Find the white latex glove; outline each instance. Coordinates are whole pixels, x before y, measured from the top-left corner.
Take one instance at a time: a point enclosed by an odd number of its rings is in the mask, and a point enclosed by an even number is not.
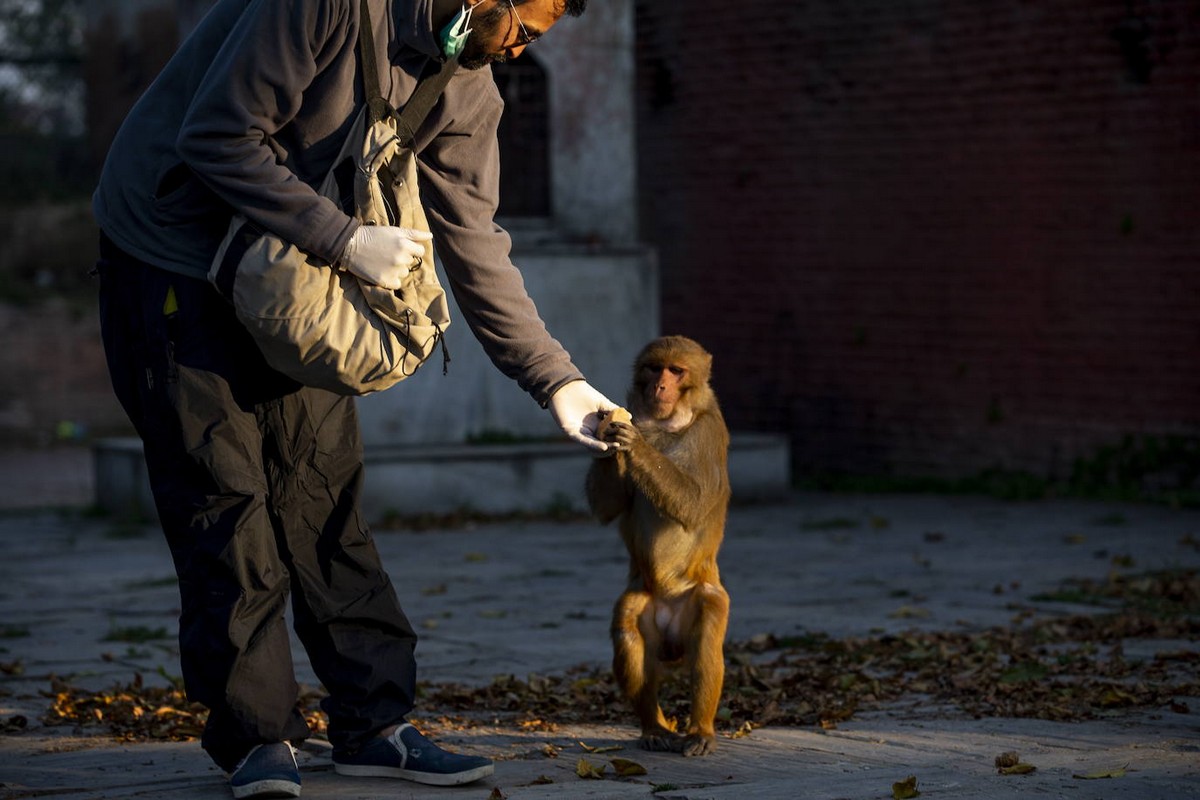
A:
[[[600,421],[600,413],[613,409],[618,406],[596,390],[583,380],[576,380],[564,385],[551,396],[548,407],[555,421],[570,439],[594,451],[603,452],[609,450],[609,445],[594,437]]]
[[[390,226],[361,225],[352,236],[344,251],[341,261],[343,267],[363,280],[390,290],[399,290],[402,285],[402,280],[426,253],[425,243],[432,239],[431,233],[414,229]]]

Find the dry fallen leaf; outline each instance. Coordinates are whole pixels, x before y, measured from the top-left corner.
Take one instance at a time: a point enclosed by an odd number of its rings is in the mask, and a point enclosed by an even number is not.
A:
[[[1015,752],[1009,751],[1001,754],[995,758],[995,765],[998,769],[999,774],[1006,775],[1015,775],[1028,774],[1036,771],[1036,766],[1021,762],[1019,754]]]
[[[581,757],[578,761],[576,767],[576,772],[579,777],[585,779],[602,779],[606,766],[602,764],[598,767]]]
[[[1128,692],[1116,687],[1112,687],[1104,692],[1099,699],[1100,705],[1104,707],[1118,707],[1136,704],[1136,697]]]
[[[591,746],[582,741],[577,742],[581,748],[587,752],[599,754],[610,752],[615,752],[624,749],[622,745],[614,745],[598,747]]]
[[[1125,776],[1128,765],[1111,770],[1099,770],[1084,774],[1073,774],[1072,777],[1076,779],[1087,780],[1118,778]]]
[[[998,773],[1004,775],[1017,775],[1028,774],[1036,771],[1036,766],[1025,763],[1018,763],[1009,766],[999,767]]]
[[[501,791],[499,787],[493,787],[492,791],[489,796],[489,800],[506,800],[506,796]]]
[[[626,777],[642,775],[646,775],[647,771],[645,767],[638,763],[630,760],[619,758],[609,759],[619,777]]]
[[[904,605],[887,615],[895,619],[914,619],[927,618],[931,615],[930,611],[926,609],[908,605]]]
[[[898,782],[892,784],[892,792],[894,800],[910,800],[921,795],[917,788],[917,780],[916,776],[908,776],[905,780]]]

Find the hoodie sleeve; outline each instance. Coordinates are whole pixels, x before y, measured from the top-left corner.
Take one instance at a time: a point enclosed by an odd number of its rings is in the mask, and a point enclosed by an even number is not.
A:
[[[297,116],[313,82],[331,63],[346,63],[345,50],[357,46],[358,4],[352,0],[251,0],[205,73],[183,120],[176,145],[180,158],[224,201],[256,223],[328,261],[337,260],[357,223],[300,180],[272,147],[272,137]],[[355,97],[347,97],[326,111],[332,120],[347,116]]]
[[[553,393],[565,384],[583,377],[562,345],[550,335],[524,285],[521,274],[510,259],[511,243],[509,235],[494,222],[499,196],[499,158],[497,127],[504,107],[488,69],[455,75],[446,92],[471,93],[477,98],[421,151],[420,160],[423,202],[450,285],[466,322],[494,364],[544,407]]]

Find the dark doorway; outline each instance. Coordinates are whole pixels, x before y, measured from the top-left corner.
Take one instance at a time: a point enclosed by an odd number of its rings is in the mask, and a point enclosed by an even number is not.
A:
[[[547,217],[551,216],[548,89],[545,71],[534,59],[527,56],[509,62],[492,65],[494,79],[506,106],[498,130],[501,167],[499,215],[509,217]]]

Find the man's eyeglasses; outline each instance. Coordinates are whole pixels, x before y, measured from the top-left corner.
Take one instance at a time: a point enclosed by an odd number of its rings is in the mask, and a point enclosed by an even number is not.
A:
[[[530,35],[523,23],[520,16],[515,7],[514,0],[509,0],[510,8],[518,24],[521,33],[513,47],[524,47],[532,44],[540,38],[540,34]]]

